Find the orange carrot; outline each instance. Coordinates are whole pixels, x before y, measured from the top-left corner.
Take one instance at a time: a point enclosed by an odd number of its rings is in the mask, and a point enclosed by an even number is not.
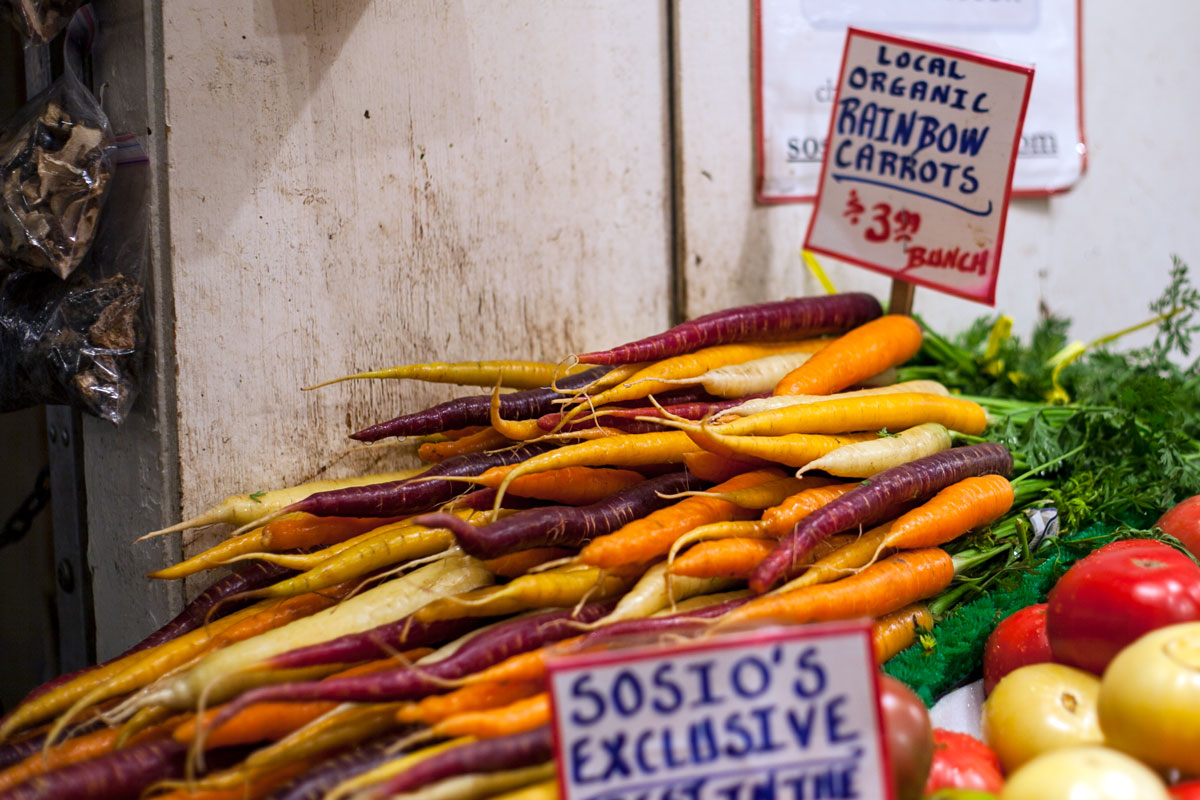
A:
[[[507,491],[516,496],[550,501],[568,505],[586,505],[597,502],[617,492],[631,487],[645,478],[634,470],[578,466],[559,469],[528,475],[515,479],[508,487]],[[490,488],[499,488],[508,470],[504,468],[495,468],[482,476],[479,483]]]
[[[499,509],[504,495],[513,481],[521,476],[573,466],[609,466],[628,467],[680,463],[685,453],[698,449],[684,431],[666,431],[650,433],[614,435],[567,445],[535,455],[517,464],[504,477],[498,489],[494,509]]]
[[[419,458],[426,462],[433,463],[439,463],[451,457],[493,449],[511,444],[510,440],[494,428],[487,427],[475,433],[454,440],[442,442],[425,442],[418,447],[417,454]]]
[[[778,544],[771,539],[732,536],[726,538],[703,541],[690,549],[672,563],[670,573],[699,578],[721,577],[748,578],[758,563]],[[840,534],[823,541],[805,560],[809,561],[817,559],[843,546],[856,537],[851,534]]]
[[[706,496],[693,496],[627,524],[610,534],[596,538],[582,549],[580,556],[581,562],[604,568],[638,562],[646,562],[668,553],[672,544],[676,539],[699,525],[726,520],[751,518],[755,514],[726,501]],[[733,491],[780,478],[780,471],[773,469],[762,469],[736,476],[714,488],[714,492]]]
[[[877,663],[882,664],[912,644],[920,631],[931,629],[934,620],[927,607],[922,603],[914,603],[875,620],[873,628],[873,644]]]
[[[543,691],[532,696],[521,699],[502,707],[461,713],[443,720],[432,726],[432,731],[435,735],[449,737],[470,736],[480,738],[494,738],[524,732],[548,723],[550,714],[549,695]]]
[[[515,655],[493,666],[465,677],[462,682],[466,685],[485,683],[528,681],[540,681],[545,677],[547,659],[553,655],[568,652],[582,640],[581,636],[560,641],[550,646]]]
[[[539,547],[519,551],[483,562],[484,568],[495,575],[506,578],[515,578],[526,573],[531,569],[545,563],[565,558],[573,554],[573,550],[565,548],[547,547]]]
[[[863,381],[889,368],[903,363],[913,356],[921,346],[922,334],[920,326],[910,317],[892,314],[880,317],[851,330],[817,353],[782,379],[776,386],[774,395],[801,394],[830,394]]]
[[[683,463],[690,472],[703,480],[715,483],[721,483],[730,479],[735,476],[752,470],[770,466],[769,462],[746,459],[734,459],[704,450],[697,450],[686,454],[683,458]]]
[[[1009,510],[1013,501],[1013,489],[1007,478],[997,475],[967,478],[944,489],[933,498],[895,520],[868,531],[851,543],[815,561],[810,568],[782,588],[786,591],[836,580],[873,563],[882,555],[887,555],[897,550],[940,546],[979,526],[992,522]]]
[[[876,617],[890,613],[911,603],[929,598],[946,587],[954,576],[954,566],[951,557],[939,548],[925,548],[896,554],[844,579],[828,584],[760,597],[730,612],[719,620],[717,627],[764,620],[774,620],[791,624],[846,619],[865,616]]]
[[[890,534],[885,541],[884,546],[906,549],[937,546],[947,542],[968,531],[996,520],[1011,508],[1014,499],[1013,486],[1006,477],[994,474],[967,478],[943,489],[928,501],[898,518],[892,524]]]
[[[299,548],[323,547],[339,543],[400,519],[400,517],[382,518],[322,517],[299,513],[276,519],[264,526],[237,537],[227,539],[180,563],[149,573],[149,577],[161,579],[176,579],[227,564],[232,558],[249,553],[280,551]]]
[[[421,700],[404,704],[396,713],[396,721],[400,723],[417,723],[432,725],[447,719],[467,713],[499,708],[521,699],[537,694],[544,687],[541,680],[526,680],[471,684],[444,695],[432,695]]]
[[[671,564],[670,574],[700,578],[724,577],[729,578],[746,578],[766,555],[777,545],[776,541],[741,537],[732,537],[698,543]]]
[[[849,483],[807,489],[794,495],[779,505],[768,509],[762,514],[762,521],[767,532],[775,539],[790,533],[798,522],[803,518],[854,488],[858,483]]]

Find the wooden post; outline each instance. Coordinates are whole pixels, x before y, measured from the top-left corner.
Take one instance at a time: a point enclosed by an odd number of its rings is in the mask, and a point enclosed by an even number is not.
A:
[[[892,279],[888,313],[893,314],[911,315],[915,289],[915,285],[898,279]]]

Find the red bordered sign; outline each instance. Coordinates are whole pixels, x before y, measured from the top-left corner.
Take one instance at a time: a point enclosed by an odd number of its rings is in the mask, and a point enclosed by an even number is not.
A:
[[[817,201],[806,237],[805,247],[911,283],[993,305],[1005,224],[1021,128],[1033,80],[1033,68],[942,46],[851,28],[847,33],[841,71],[837,83]]]
[[[755,192],[758,203],[810,202],[815,196],[826,143],[825,136],[835,88],[835,73],[848,26],[906,36],[975,52],[1002,54],[1015,61],[1038,64],[1039,76],[1031,94],[1013,180],[1015,197],[1043,196],[1069,190],[1084,173],[1086,165],[1082,82],[1082,0],[1008,0],[1002,3],[896,3],[891,0],[861,0],[851,4],[838,0],[754,0],[754,86],[756,175]]]
[[[562,800],[744,800],[817,796],[880,799],[893,797],[878,700],[879,689],[869,621],[763,629],[702,639],[668,647],[639,647],[564,657],[549,664],[553,726]]]

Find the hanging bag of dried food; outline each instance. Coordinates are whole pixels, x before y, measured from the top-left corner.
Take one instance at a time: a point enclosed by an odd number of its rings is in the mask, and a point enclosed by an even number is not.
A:
[[[64,279],[76,269],[90,248],[113,171],[109,151],[114,139],[107,117],[80,79],[82,54],[90,43],[72,41],[81,37],[90,39],[94,27],[87,7],[78,13],[68,33],[64,73],[50,88],[27,103],[12,119],[0,127],[0,265],[9,269],[46,270]]]
[[[7,16],[28,43],[34,45],[44,45],[56,36],[69,21],[80,4],[80,0],[0,0],[0,17]]]

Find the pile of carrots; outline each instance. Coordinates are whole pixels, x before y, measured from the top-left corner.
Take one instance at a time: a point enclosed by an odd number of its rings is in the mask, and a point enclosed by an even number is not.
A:
[[[374,425],[353,438],[421,437],[422,468],[232,497],[198,517],[150,536],[213,523],[235,527],[228,540],[151,576],[174,580],[221,567],[223,575],[172,621],[127,654],[39,687],[0,723],[0,798],[379,798],[552,800],[557,797],[544,677],[548,658],[654,634],[707,636],[750,623],[789,624],[874,617],[876,655],[882,663],[932,623],[923,601],[944,590],[962,564],[941,546],[1002,517],[1014,504],[1009,451],[979,438],[989,423],[983,409],[929,381],[893,385],[888,376],[921,347],[921,328],[907,316],[885,315],[870,295],[848,294],[789,300],[716,312],[626,346],[575,356],[570,366],[516,362],[426,365],[364,373],[353,378],[420,378],[483,387],[475,394]]]

